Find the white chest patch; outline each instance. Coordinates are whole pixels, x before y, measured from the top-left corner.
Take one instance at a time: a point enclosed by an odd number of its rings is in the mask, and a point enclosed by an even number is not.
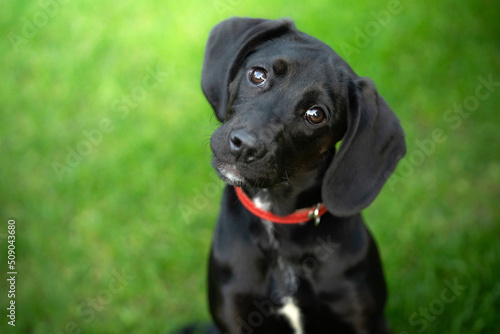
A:
[[[278,313],[286,317],[294,331],[295,334],[303,334],[303,331],[300,310],[291,297],[284,297],[284,303],[283,308],[279,309]]]
[[[253,200],[255,206],[263,210],[269,211],[271,208],[271,203],[265,199],[261,197],[255,197]]]

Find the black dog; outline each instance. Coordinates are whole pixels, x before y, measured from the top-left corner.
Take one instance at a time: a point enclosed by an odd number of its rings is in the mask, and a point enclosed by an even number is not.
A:
[[[202,89],[222,124],[211,137],[214,167],[221,178],[229,184],[224,191],[221,210],[214,236],[209,266],[209,305],[218,333],[315,333],[388,333],[384,313],[386,288],[377,248],[359,213],[373,201],[405,152],[404,134],[397,119],[370,79],[357,76],[347,63],[324,43],[296,29],[292,21],[242,18],[233,18],[222,22],[212,29],[206,48],[202,76]]]

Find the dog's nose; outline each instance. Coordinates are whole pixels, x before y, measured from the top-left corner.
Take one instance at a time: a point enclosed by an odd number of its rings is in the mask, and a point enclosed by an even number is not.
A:
[[[235,157],[237,161],[243,161],[247,163],[251,162],[262,156],[264,152],[263,145],[259,144],[256,136],[253,134],[243,129],[236,129],[231,132],[229,139],[229,143],[231,152]]]

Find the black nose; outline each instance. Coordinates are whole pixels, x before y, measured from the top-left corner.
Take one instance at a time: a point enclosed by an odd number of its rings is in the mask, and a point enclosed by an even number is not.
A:
[[[243,129],[236,129],[231,132],[229,139],[229,143],[231,152],[235,157],[237,161],[243,161],[247,163],[251,162],[262,156],[265,152],[263,146],[258,141],[255,135]]]

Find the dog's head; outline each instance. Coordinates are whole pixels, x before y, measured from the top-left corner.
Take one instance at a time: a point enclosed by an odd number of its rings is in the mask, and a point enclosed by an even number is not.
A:
[[[347,217],[360,211],[371,203],[405,152],[404,134],[395,115],[381,96],[370,79],[358,77],[344,60],[337,55],[330,47],[316,39],[297,30],[292,21],[242,18],[233,18],[222,22],[213,28],[207,43],[202,74],[202,89],[222,125],[212,135],[213,164],[222,179],[229,184],[268,188],[323,172],[322,198],[331,213]],[[339,151],[335,153],[335,144],[341,140]]]

